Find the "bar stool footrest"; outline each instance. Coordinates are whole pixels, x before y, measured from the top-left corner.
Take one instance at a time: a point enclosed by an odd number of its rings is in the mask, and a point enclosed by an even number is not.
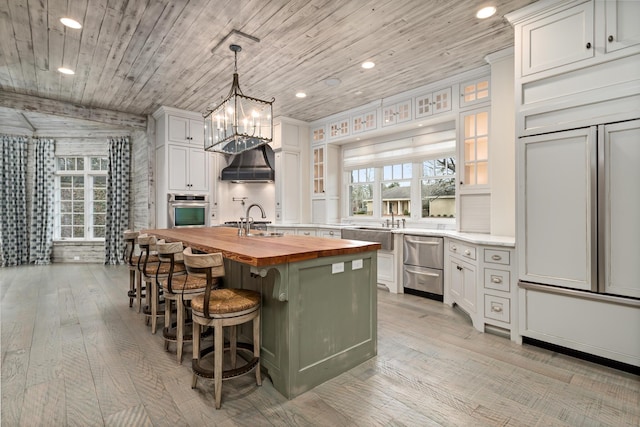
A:
[[[259,357],[254,357],[244,365],[234,369],[223,370],[222,375],[222,379],[224,380],[240,376],[249,373],[256,367],[259,362]],[[209,379],[213,379],[214,377],[213,369],[205,368],[201,366],[198,359],[192,359],[192,368],[194,373],[200,377]],[[253,345],[248,343],[238,342],[237,345],[237,349],[249,352],[253,355]],[[208,347],[210,348],[204,349],[199,353],[201,358],[206,355],[213,352],[213,347]],[[229,350],[229,347],[224,347],[225,351]]]

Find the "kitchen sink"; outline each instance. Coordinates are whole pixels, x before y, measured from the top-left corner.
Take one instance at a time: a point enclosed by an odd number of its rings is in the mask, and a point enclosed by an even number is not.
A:
[[[344,239],[366,241],[380,243],[383,250],[393,250],[394,246],[394,237],[391,229],[382,227],[356,227],[352,228],[343,228],[340,236]]]
[[[259,232],[255,233],[250,233],[245,236],[249,237],[279,237],[284,236],[284,233],[278,232]]]

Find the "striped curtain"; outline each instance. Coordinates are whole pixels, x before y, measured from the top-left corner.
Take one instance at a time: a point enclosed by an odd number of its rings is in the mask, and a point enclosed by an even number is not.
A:
[[[55,144],[53,139],[37,138],[34,143],[35,166],[33,188],[33,195],[31,217],[30,262],[39,265],[50,264],[53,246],[54,219],[55,173]]]
[[[107,205],[105,237],[105,264],[124,264],[124,256],[126,244],[123,238],[123,232],[129,228],[129,200],[130,178],[130,146],[128,136],[109,140],[109,160],[107,184]]]
[[[0,135],[0,219],[0,263],[1,267],[21,265],[28,263],[28,239],[26,193],[26,173],[28,142],[28,137]]]

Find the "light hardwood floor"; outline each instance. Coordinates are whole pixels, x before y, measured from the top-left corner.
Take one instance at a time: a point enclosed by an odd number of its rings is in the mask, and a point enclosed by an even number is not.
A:
[[[152,336],[141,315],[127,305],[128,273],[126,267],[71,264],[0,269],[2,426],[234,426],[238,425],[345,426],[640,426],[640,377],[528,345],[519,346],[502,337],[476,332],[462,314],[440,303],[409,295],[394,295],[380,289],[378,309],[378,356],[290,401],[275,391],[267,378],[257,388],[251,375],[224,382],[222,410],[213,409],[213,382],[200,379],[197,389],[191,390],[190,345],[185,348],[185,361],[181,367],[176,364],[174,347],[166,353],[160,333]]]

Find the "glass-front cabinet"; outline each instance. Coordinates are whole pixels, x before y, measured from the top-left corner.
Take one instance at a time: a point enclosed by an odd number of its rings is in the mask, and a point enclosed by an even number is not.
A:
[[[489,108],[483,108],[462,114],[461,119],[463,127],[462,150],[464,167],[461,171],[461,175],[460,182],[461,186],[477,186],[489,184],[488,160],[489,154]]]
[[[324,171],[324,146],[313,148],[313,191],[314,195],[322,194],[325,192]]]

